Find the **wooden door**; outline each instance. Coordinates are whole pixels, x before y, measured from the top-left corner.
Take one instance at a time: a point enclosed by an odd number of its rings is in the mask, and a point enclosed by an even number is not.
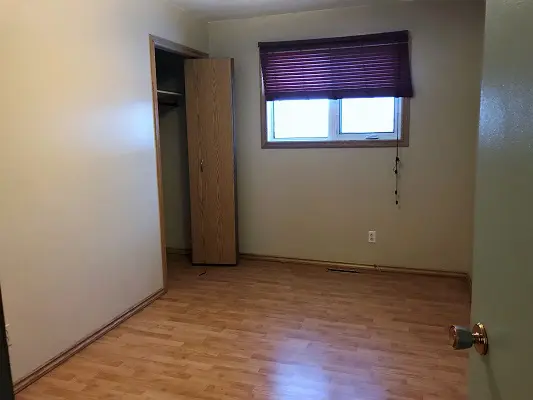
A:
[[[533,400],[533,349],[530,343],[533,330],[533,185],[533,62],[530,39],[533,35],[533,1],[491,1],[487,2],[486,17],[484,63],[477,166],[475,232],[472,305],[472,323],[481,322],[486,326],[488,338],[488,354],[483,357],[474,351],[470,352],[469,392],[471,400]]]
[[[186,108],[190,182],[191,212],[192,260],[194,264],[225,264],[232,265],[237,263],[237,227],[236,223],[235,168],[233,111],[233,64],[231,59],[195,59],[185,61]]]
[[[2,301],[2,296],[0,290],[0,399],[5,400],[10,400],[14,399],[12,378],[9,359],[8,342],[7,344],[6,332],[4,328],[5,324]]]

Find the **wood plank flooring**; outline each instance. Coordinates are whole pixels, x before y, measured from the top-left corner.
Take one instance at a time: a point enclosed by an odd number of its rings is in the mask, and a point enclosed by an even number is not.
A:
[[[469,295],[466,283],[457,279],[394,274],[344,274],[327,272],[319,267],[251,261],[243,261],[239,267],[212,267],[201,277],[202,268],[189,266],[180,259],[169,268],[169,293],[18,395],[16,400],[109,399],[153,400],[232,400],[239,399],[290,400],[466,400],[466,373],[468,352],[452,351],[447,344],[447,326],[452,323],[469,325]]]

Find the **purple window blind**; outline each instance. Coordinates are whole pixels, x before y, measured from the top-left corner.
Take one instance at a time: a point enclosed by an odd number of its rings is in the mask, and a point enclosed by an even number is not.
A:
[[[292,99],[313,99],[328,98],[332,99],[374,97],[413,97],[413,92],[410,67],[409,38],[409,31],[395,32],[348,37],[280,42],[259,42],[259,48],[266,101]]]

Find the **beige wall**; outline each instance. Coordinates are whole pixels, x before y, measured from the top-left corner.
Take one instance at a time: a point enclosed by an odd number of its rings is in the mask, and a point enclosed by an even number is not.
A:
[[[188,167],[188,159],[185,111],[183,107],[171,109],[167,107],[160,107],[160,131],[164,205],[165,227],[165,238],[167,247],[175,249],[191,249],[190,205],[190,197]]]
[[[483,2],[400,2],[390,5],[312,12],[209,23],[210,55],[235,58],[236,114],[240,247],[242,252],[302,258],[469,272],[471,267],[475,148],[477,134],[484,11]],[[411,103],[411,146],[401,152],[403,164],[400,188],[401,208],[397,209],[394,202],[394,149],[340,149],[260,150],[260,114],[257,42],[351,35],[409,29],[412,35],[412,66],[416,96]],[[377,245],[367,244],[368,230],[377,230]]]
[[[0,213],[0,276],[6,316],[10,324],[12,364],[14,379],[19,379],[162,287],[160,243],[148,37],[150,33],[207,51],[207,29],[163,0],[0,0],[0,29],[2,35],[0,73],[0,130],[2,137],[0,152],[0,186],[2,191]]]

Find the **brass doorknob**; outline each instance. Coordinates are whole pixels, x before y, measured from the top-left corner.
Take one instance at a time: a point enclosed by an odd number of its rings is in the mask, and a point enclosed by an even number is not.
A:
[[[488,351],[488,339],[486,330],[483,324],[477,322],[471,331],[465,327],[452,325],[449,329],[449,344],[456,350],[468,349],[474,346],[477,352],[481,355],[486,355]]]

